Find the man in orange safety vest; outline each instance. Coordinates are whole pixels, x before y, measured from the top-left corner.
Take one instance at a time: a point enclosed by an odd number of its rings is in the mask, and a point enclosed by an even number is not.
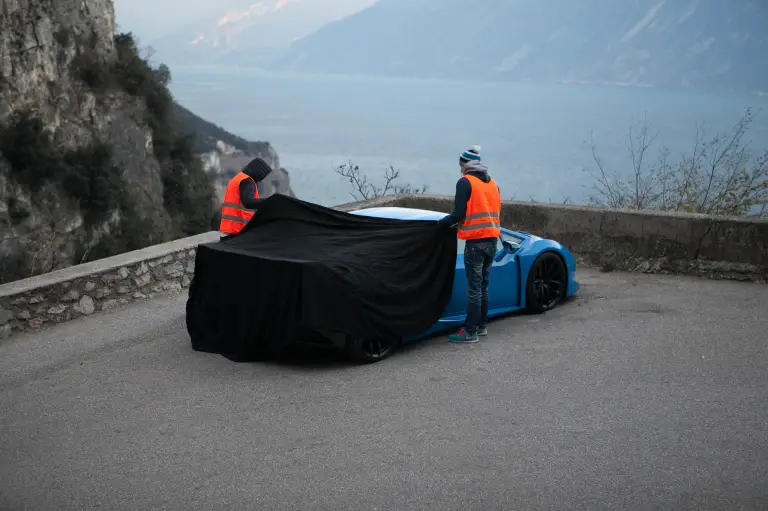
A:
[[[478,341],[478,335],[487,335],[488,311],[488,287],[491,267],[496,253],[500,230],[501,197],[498,186],[488,173],[488,167],[481,161],[479,145],[461,153],[459,160],[462,177],[457,181],[453,212],[438,222],[442,226],[457,226],[457,237],[465,241],[464,262],[467,279],[468,303],[467,316],[464,327],[457,333],[449,336],[450,342],[465,343],[473,343]]]
[[[253,216],[259,201],[259,194],[257,184],[263,180],[273,169],[261,158],[255,158],[240,172],[233,177],[227,185],[221,211],[220,232],[221,239],[223,240],[238,234]]]

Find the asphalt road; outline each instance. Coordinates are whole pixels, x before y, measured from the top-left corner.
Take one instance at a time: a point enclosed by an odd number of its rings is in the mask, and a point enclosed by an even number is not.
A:
[[[108,315],[98,315],[0,345],[0,509],[66,510],[223,509],[403,510],[412,509],[768,509],[768,285],[580,271],[581,296],[544,316],[516,316],[492,323],[490,335],[477,345],[453,346],[442,337],[415,344],[385,362],[356,367],[331,356],[299,354],[286,363],[234,363],[222,357],[192,351],[184,328],[183,297],[156,300]]]

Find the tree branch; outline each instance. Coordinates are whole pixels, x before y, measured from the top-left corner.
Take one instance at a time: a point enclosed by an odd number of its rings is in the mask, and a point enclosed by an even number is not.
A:
[[[388,195],[409,195],[422,194],[426,193],[428,186],[424,184],[420,189],[414,188],[409,184],[401,185],[396,183],[400,176],[400,171],[391,166],[384,173],[384,182],[383,186],[379,186],[369,181],[367,176],[361,172],[359,166],[351,162],[338,166],[335,170],[339,175],[347,180],[352,185],[353,191],[350,193],[355,200],[366,200],[372,198]]]

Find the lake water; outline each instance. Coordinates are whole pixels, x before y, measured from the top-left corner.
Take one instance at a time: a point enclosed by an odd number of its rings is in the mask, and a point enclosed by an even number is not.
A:
[[[697,122],[705,122],[711,131],[729,129],[748,107],[755,109],[755,121],[748,135],[755,149],[768,148],[768,96],[722,95],[665,90],[598,86],[515,83],[473,83],[469,82],[275,74],[244,68],[174,67],[171,90],[178,101],[199,115],[246,139],[270,141],[280,156],[282,165],[291,172],[292,186],[300,198],[329,206],[352,201],[350,184],[333,171],[335,167],[351,160],[376,181],[390,165],[400,170],[401,182],[429,186],[429,193],[452,194],[458,176],[457,155],[475,143],[482,146],[482,158],[501,187],[503,198],[585,202],[591,193],[593,180],[583,169],[593,165],[587,142],[591,132],[606,166],[627,173],[631,168],[626,144],[629,124],[646,116],[653,130],[659,132],[657,143],[667,145],[675,156],[691,149]]]

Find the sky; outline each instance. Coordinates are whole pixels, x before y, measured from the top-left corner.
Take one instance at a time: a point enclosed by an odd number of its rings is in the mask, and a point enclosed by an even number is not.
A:
[[[141,40],[148,42],[154,39],[183,28],[188,25],[209,18],[214,21],[223,15],[231,7],[242,7],[258,2],[259,0],[114,0],[118,31],[132,32]],[[373,0],[264,0],[272,2],[298,1],[303,2],[311,2],[332,5],[336,8],[349,9],[351,12],[371,4]]]

